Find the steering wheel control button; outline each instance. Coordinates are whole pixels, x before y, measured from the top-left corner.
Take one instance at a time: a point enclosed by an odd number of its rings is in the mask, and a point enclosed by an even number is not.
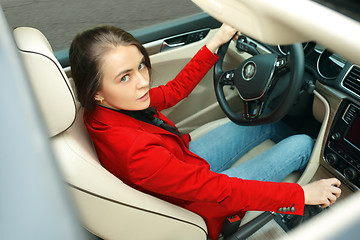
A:
[[[240,52],[246,52],[254,56],[260,54],[260,53],[257,49],[257,45],[255,43],[247,41],[247,37],[243,35],[240,35],[236,43],[236,49]]]
[[[229,72],[227,73],[226,74],[225,79],[230,80],[232,80],[233,76],[234,78],[234,73],[233,72]]]
[[[229,85],[233,86],[234,84],[233,77],[234,79],[234,71],[227,71],[229,72],[225,72],[222,77],[221,80],[221,84],[224,85]]]
[[[288,72],[288,61],[287,57],[278,57],[278,58],[276,62],[276,70],[278,75],[280,76]]]
[[[285,57],[279,57],[277,61],[276,62],[276,67],[282,67],[286,65],[287,63],[287,58]]]

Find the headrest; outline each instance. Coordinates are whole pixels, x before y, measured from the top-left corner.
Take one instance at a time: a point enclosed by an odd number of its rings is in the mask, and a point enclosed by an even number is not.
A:
[[[76,112],[76,107],[75,98],[69,80],[66,75],[57,59],[55,57],[52,49],[48,41],[42,33],[36,29],[28,27],[19,27],[14,30],[14,37],[16,42],[28,74],[29,79],[35,93],[41,112],[42,113],[49,131],[50,138],[64,131],[70,127],[75,120]]]

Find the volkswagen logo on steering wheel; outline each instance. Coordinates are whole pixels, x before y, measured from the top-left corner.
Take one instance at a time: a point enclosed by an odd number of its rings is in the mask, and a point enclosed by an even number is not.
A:
[[[250,80],[255,76],[256,72],[256,64],[253,62],[251,61],[247,63],[243,66],[242,71],[242,76],[245,80],[249,81]]]

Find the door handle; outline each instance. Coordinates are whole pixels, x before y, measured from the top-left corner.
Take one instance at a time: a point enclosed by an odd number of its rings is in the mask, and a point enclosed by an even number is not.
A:
[[[181,46],[185,45],[185,41],[181,42],[173,43],[168,43],[167,40],[164,40],[161,47],[161,51],[164,51],[168,49]]]
[[[205,38],[209,32],[211,30],[208,28],[204,29],[186,33],[174,36],[163,40],[160,51],[161,52],[174,48],[186,45],[195,42],[199,41]]]

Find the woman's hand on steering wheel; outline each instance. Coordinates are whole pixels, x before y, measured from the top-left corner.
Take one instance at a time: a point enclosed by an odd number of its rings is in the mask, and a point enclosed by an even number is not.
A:
[[[234,38],[236,40],[239,35],[239,34],[236,29],[235,29],[228,25],[224,23],[218,30],[210,41],[207,45],[208,49],[212,52],[215,53],[218,48],[229,41]]]

